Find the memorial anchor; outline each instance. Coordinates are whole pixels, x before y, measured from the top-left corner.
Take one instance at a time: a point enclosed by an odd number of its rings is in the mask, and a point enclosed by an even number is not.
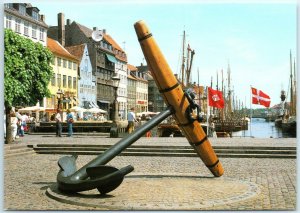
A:
[[[158,87],[164,98],[164,100],[169,107],[164,111],[155,116],[149,121],[122,139],[103,153],[77,171],[76,170],[76,162],[77,156],[65,156],[59,159],[58,164],[60,168],[57,178],[58,189],[64,192],[77,192],[91,190],[97,188],[101,194],[105,194],[117,188],[122,182],[125,175],[133,171],[134,168],[130,165],[120,169],[104,165],[107,163],[136,141],[154,127],[171,115],[173,116],[186,136],[190,144],[195,150],[204,163],[210,170],[214,176],[218,177],[222,175],[224,171],[222,166],[208,140],[208,139],[199,122],[199,114],[194,116],[193,109],[201,109],[195,105],[191,92],[184,92],[174,76],[156,43],[149,30],[143,21],[139,21],[134,26],[145,57],[154,79]]]

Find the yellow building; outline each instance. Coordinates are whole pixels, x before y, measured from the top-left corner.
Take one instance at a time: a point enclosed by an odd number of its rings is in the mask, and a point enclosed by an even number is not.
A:
[[[78,72],[78,67],[79,61],[76,57],[72,55],[57,41],[47,37],[47,46],[49,50],[53,53],[54,57],[51,63],[54,73],[48,87],[51,93],[51,97],[46,99],[45,103],[46,111],[49,115],[53,113],[60,107],[64,112],[68,109],[78,105]],[[60,101],[60,106],[57,105]]]

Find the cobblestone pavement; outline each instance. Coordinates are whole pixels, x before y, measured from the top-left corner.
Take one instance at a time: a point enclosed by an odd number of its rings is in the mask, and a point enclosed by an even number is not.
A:
[[[219,158],[225,170],[224,176],[215,179],[199,158],[169,157],[117,156],[107,164],[120,168],[130,164],[134,166],[134,171],[128,175],[117,189],[105,196],[100,196],[97,191],[93,190],[72,196],[61,195],[55,188],[56,178],[58,170],[57,161],[63,155],[45,155],[32,153],[24,155],[18,155],[4,159],[4,208],[8,210],[177,210],[296,210],[296,159],[240,158]],[[16,143],[4,146],[19,146],[40,143],[66,143],[113,144],[120,139],[116,139],[81,136],[70,138],[65,137],[61,138],[46,136],[31,136],[27,136],[18,140]],[[211,139],[212,145],[241,146],[296,146],[296,139],[261,139],[239,138],[227,139]],[[179,146],[189,144],[185,138],[141,138],[135,144]],[[96,156],[78,156],[77,167],[80,168]],[[46,190],[58,198],[62,196],[60,202],[46,195]]]

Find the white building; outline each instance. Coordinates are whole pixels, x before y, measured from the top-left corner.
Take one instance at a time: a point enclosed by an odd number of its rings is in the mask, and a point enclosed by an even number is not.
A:
[[[31,4],[23,3],[6,3],[4,10],[4,28],[13,30],[15,32],[24,37],[31,39],[32,41],[41,43],[45,48],[47,45],[47,34],[48,26],[45,22],[45,16],[39,14],[39,10],[37,7],[33,7]]]
[[[81,44],[75,46],[65,47],[70,53],[78,58],[80,64],[79,66],[80,74],[80,79],[78,82],[78,92],[79,106],[83,108],[94,108],[94,107],[98,108],[96,100],[96,82],[95,84],[96,78],[92,74],[92,66],[89,55],[87,44]]]
[[[110,43],[111,43],[113,47],[113,51],[115,55],[116,60],[115,67],[115,73],[119,75],[120,81],[118,86],[117,95],[118,107],[120,118],[121,119],[126,119],[128,109],[127,108],[127,86],[128,88],[127,79],[127,56],[125,52],[110,35],[106,34],[106,31],[104,31],[104,39],[105,39]]]

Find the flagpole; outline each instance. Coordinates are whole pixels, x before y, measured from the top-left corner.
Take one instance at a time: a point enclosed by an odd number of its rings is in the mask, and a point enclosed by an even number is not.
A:
[[[252,97],[253,99],[252,94],[253,96],[252,91],[252,85],[250,85],[250,123],[249,121],[250,129],[250,137],[252,137],[252,128],[251,130],[252,122]]]
[[[208,138],[208,136],[209,122],[208,123],[209,116],[208,118],[209,107],[208,98],[209,96],[208,91],[208,87],[206,87],[207,101],[207,114],[206,112],[207,116],[207,127],[206,134]]]

